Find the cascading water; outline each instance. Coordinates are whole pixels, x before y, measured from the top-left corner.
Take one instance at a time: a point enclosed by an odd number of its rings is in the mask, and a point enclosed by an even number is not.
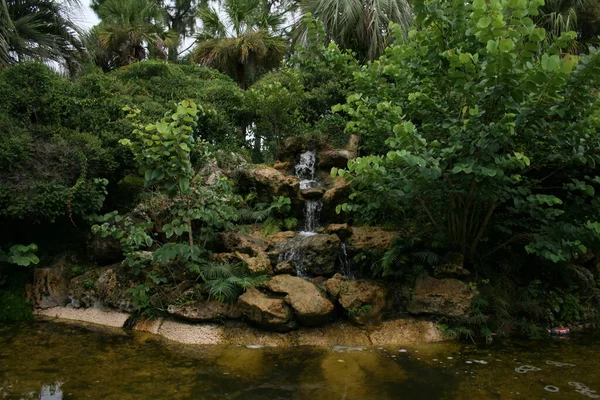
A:
[[[342,242],[340,252],[340,261],[342,272],[345,278],[354,279],[355,275],[352,269],[351,259],[349,258],[347,250],[347,246],[345,242]]]
[[[303,251],[300,250],[301,244],[304,240],[309,240],[310,237],[316,235],[316,230],[319,225],[319,215],[322,208],[322,199],[305,199],[304,216],[304,227],[295,238],[288,242],[290,246],[285,252],[280,255],[279,261],[290,261],[296,270],[297,276],[302,277],[307,276],[303,261],[304,257]],[[315,169],[316,161],[316,155],[314,151],[308,151],[301,154],[299,162],[295,167],[295,175],[300,181],[300,191],[305,190],[320,186],[320,184],[316,179],[316,173]]]
[[[295,175],[300,181],[300,190],[304,190],[319,186],[319,182],[315,178],[315,173],[316,155],[314,151],[308,151],[301,154],[299,163],[295,167]],[[304,217],[305,221],[304,226],[304,230],[299,233],[306,236],[316,233],[315,232],[319,222],[319,214],[322,208],[322,199],[306,199],[305,204]]]

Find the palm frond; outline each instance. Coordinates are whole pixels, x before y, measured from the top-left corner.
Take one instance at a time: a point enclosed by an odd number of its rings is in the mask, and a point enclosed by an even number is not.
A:
[[[322,22],[326,31],[328,38],[343,48],[355,50],[362,58],[373,59],[382,54],[390,36],[389,25],[393,22],[399,24],[406,33],[412,22],[413,16],[409,2],[405,0],[308,0],[301,2],[300,7],[304,16],[310,14]],[[295,43],[306,34],[306,18],[300,18],[295,27]]]

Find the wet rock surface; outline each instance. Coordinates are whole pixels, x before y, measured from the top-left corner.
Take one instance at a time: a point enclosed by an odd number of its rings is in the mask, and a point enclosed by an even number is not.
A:
[[[280,261],[290,261],[297,271],[307,274],[331,276],[335,273],[338,259],[341,242],[339,238],[335,235],[317,234],[306,236],[299,235],[293,240],[281,244],[278,251],[282,258]]]
[[[276,275],[281,274],[286,274],[294,276],[296,275],[296,271],[294,267],[291,262],[287,261],[284,261],[277,264],[274,269],[274,272]]]
[[[324,194],[326,190],[324,187],[308,187],[310,188],[301,189],[300,192],[301,196],[306,199],[312,199],[321,198]]]

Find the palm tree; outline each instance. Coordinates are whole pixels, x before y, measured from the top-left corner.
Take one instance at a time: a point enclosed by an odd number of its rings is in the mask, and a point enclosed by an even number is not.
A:
[[[178,45],[187,37],[194,34],[196,29],[197,16],[199,11],[199,7],[200,3],[205,4],[208,0],[172,0],[168,1],[162,0],[158,0],[165,11],[166,20],[170,30],[176,33],[178,37],[178,42],[169,47],[169,53],[168,57],[170,61],[176,61],[179,54],[178,51]]]
[[[0,0],[0,67],[26,60],[38,60],[44,62],[52,61],[57,62],[73,74],[80,64],[84,50],[80,35],[81,31],[71,18],[70,13],[77,4],[75,1],[67,2],[62,2],[55,0]]]
[[[163,11],[164,21],[168,28],[167,30],[172,31],[178,35],[179,41],[173,41],[168,49],[168,59],[171,61],[176,61],[179,54],[178,49],[179,42],[183,41],[187,37],[195,33],[197,17],[200,4],[206,4],[209,0],[155,0],[155,2]],[[90,4],[91,8],[98,13],[102,6],[108,0],[92,0]]]
[[[233,77],[240,87],[244,89],[261,74],[278,66],[287,51],[288,45],[278,32],[280,27],[284,20],[281,14],[272,13],[268,4],[262,0],[222,0],[220,10],[207,6],[203,7],[199,15],[203,27],[191,56],[192,61],[216,68]],[[224,21],[221,16],[225,17]]]
[[[97,32],[93,33],[97,39],[99,47],[109,53],[115,55],[119,66],[127,65],[133,62],[140,61],[150,56],[165,58],[166,54],[165,49],[178,38],[166,31],[163,9],[153,0],[108,0],[100,5],[97,12],[101,19],[101,23],[97,26]]]
[[[570,50],[576,52],[581,50],[577,44],[584,44],[587,42],[593,42],[600,30],[600,3],[596,0],[546,0],[545,4],[540,8],[540,12],[536,19],[536,23],[540,26],[545,28],[552,36],[560,36],[563,32],[574,31],[578,33],[578,41]]]
[[[391,22],[399,24],[407,32],[414,18],[408,0],[304,0],[299,3],[302,15],[298,20],[294,30],[295,41],[302,42],[306,33],[305,16],[310,13],[314,17],[322,21],[328,39],[334,42],[344,49],[350,49],[356,52],[359,58],[364,60],[368,59],[373,60],[382,54],[389,41],[390,32],[389,27]]]

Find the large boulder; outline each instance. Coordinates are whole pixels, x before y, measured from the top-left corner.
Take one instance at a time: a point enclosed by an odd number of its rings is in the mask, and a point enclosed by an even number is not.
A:
[[[356,157],[356,152],[351,151],[343,149],[335,149],[333,150],[326,150],[319,153],[319,167],[324,169],[336,167],[337,168],[346,168],[349,160]]]
[[[349,238],[352,234],[353,230],[347,223],[342,223],[344,224],[331,224],[327,226],[324,228],[324,232],[328,234],[333,234],[337,235],[340,239],[345,239]]]
[[[81,307],[92,307],[100,305],[111,307],[126,312],[133,312],[136,308],[129,290],[138,285],[133,278],[129,274],[125,267],[117,265],[107,267],[94,269],[86,272],[82,275],[72,279],[69,286],[69,295],[71,302],[76,308]]]
[[[350,134],[347,141],[346,146],[345,144],[345,149],[350,151],[357,152],[359,147],[360,141],[360,137],[356,134]]]
[[[344,309],[349,320],[360,325],[374,325],[381,322],[382,316],[387,307],[388,289],[383,283],[374,281],[364,280],[354,280],[346,279],[338,273],[334,277],[325,282],[325,287],[328,293],[337,300]]]
[[[393,241],[398,235],[397,231],[392,231],[379,227],[364,226],[360,227],[352,227],[352,235],[348,241],[348,245],[353,249],[357,251],[359,250],[366,249],[375,250],[381,252],[385,251],[391,247]]]
[[[269,297],[255,288],[249,288],[238,300],[238,304],[241,312],[248,320],[265,329],[280,332],[286,332],[296,328],[297,324],[294,318],[294,312],[282,298],[273,298]]]
[[[347,143],[343,149],[324,150],[319,153],[319,167],[323,169],[328,169],[334,167],[341,168],[345,168],[349,160],[355,158],[357,155],[359,143],[360,140],[358,135],[351,134],[348,139]]]
[[[255,188],[258,193],[269,200],[274,196],[283,196],[293,198],[298,197],[299,181],[295,176],[287,175],[272,167],[249,167],[240,171],[240,185],[249,188]]]
[[[245,263],[249,271],[253,273],[268,274],[273,274],[273,269],[268,255],[264,252],[258,252],[254,257],[249,255],[238,252],[234,253],[237,258]]]
[[[284,262],[277,263],[277,264],[274,268],[274,274],[277,275],[281,274],[296,275],[296,271],[293,265],[288,261],[282,261]]]
[[[188,305],[179,306],[175,305],[169,305],[167,309],[168,313],[176,317],[194,322],[206,322],[223,319],[236,319],[241,317],[242,315],[241,311],[237,303],[232,304],[228,304],[213,300],[203,301]]]
[[[33,283],[29,292],[29,297],[31,302],[35,308],[42,309],[50,308],[58,306],[63,306],[69,302],[69,281],[67,276],[68,272],[63,264],[54,267],[35,269],[34,272]]]
[[[343,203],[347,201],[349,196],[352,192],[351,190],[350,183],[343,178],[338,176],[334,178],[331,184],[327,189],[323,196],[323,200],[324,206],[335,206],[339,204]]]
[[[281,293],[286,295],[285,300],[293,309],[300,324],[307,326],[317,326],[325,324],[331,321],[334,315],[335,309],[334,305],[327,297],[317,286],[310,282],[301,278],[288,275],[277,275],[264,284],[268,289],[276,293]]]
[[[326,190],[324,187],[316,186],[318,187],[314,187],[302,188],[300,191],[301,196],[305,199],[316,199],[321,198],[324,194]]]
[[[265,251],[268,245],[268,243],[262,238],[236,231],[230,231],[221,234],[222,243],[226,250],[233,253],[237,252],[254,256]]]
[[[337,235],[317,234],[314,235],[306,236],[299,235],[292,240],[280,244],[280,246],[277,251],[279,255],[279,261],[289,261],[300,274],[321,275],[330,276],[334,274],[336,270],[336,264],[339,258],[339,254],[341,242]]]
[[[463,282],[456,279],[437,279],[430,276],[418,278],[415,283],[412,296],[406,306],[408,312],[414,314],[430,314],[448,317],[461,317],[467,315],[470,310],[472,297],[476,294],[471,288]]]

